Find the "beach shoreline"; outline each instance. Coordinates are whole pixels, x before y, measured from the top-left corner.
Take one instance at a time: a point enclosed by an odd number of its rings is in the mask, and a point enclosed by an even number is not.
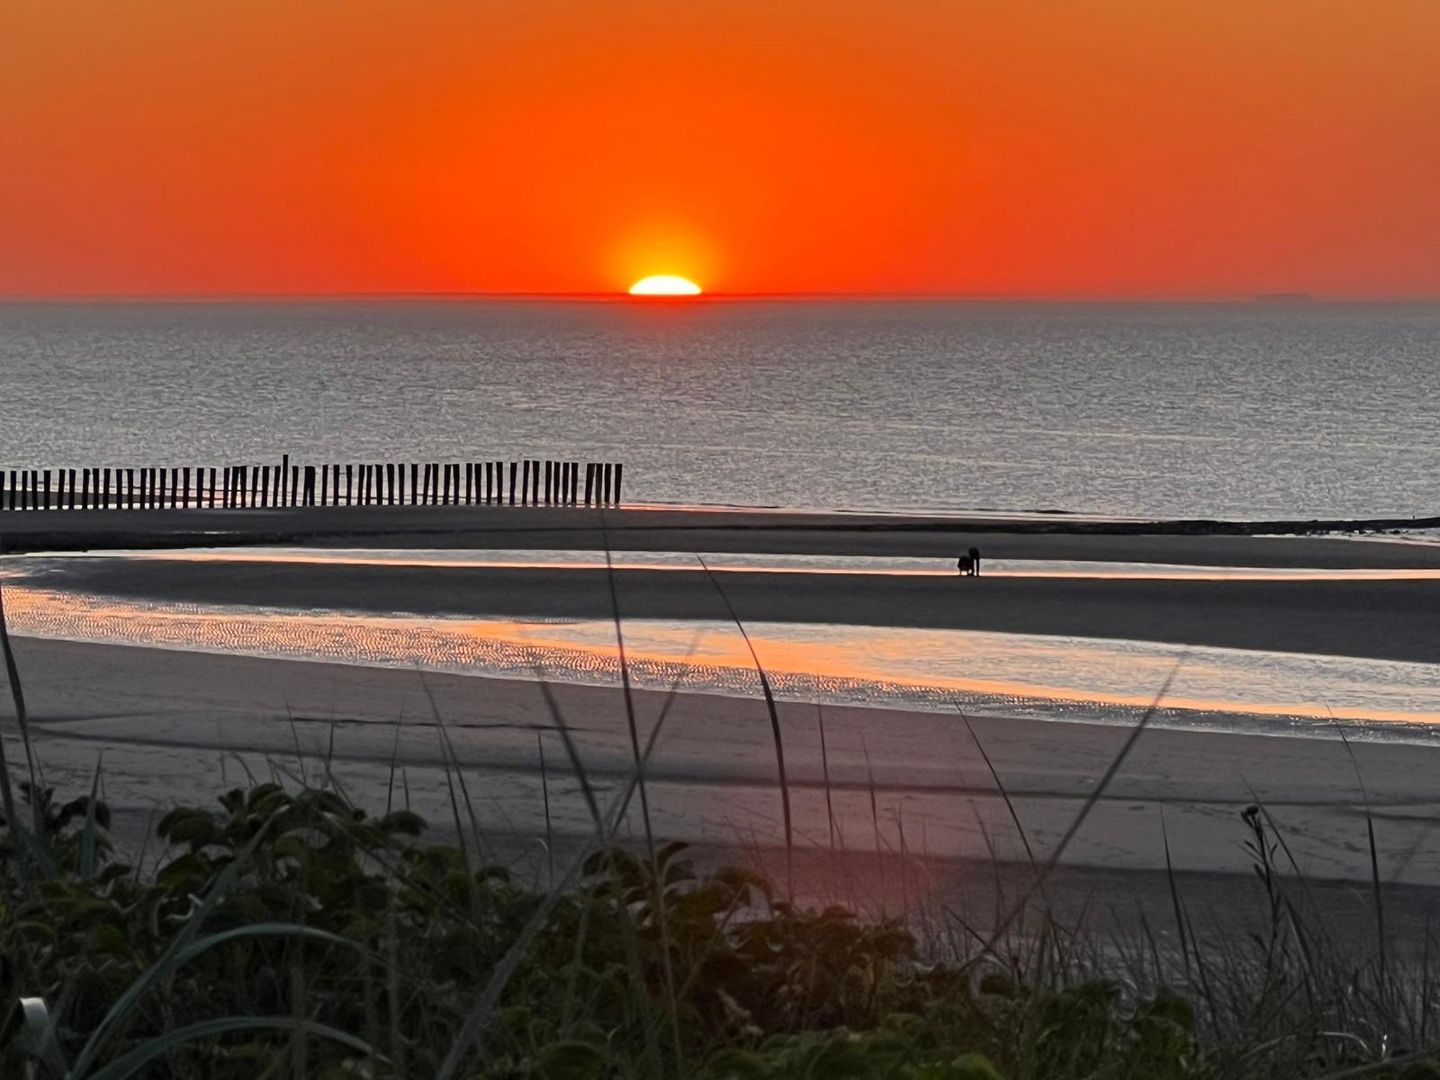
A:
[[[364,805],[398,798],[397,766],[418,809],[437,822],[449,817],[444,770],[462,768],[487,801],[486,825],[517,851],[589,829],[550,703],[564,712],[600,791],[613,793],[633,768],[621,693],[598,686],[521,680],[16,637],[16,648],[46,779],[63,792],[86,790],[103,755],[105,789],[122,830],[138,831],[164,808],[262,778],[304,783],[334,777]],[[810,518],[786,514],[406,507],[304,511],[64,513],[75,544],[97,558],[16,558],[10,568],[49,576],[44,587],[165,601],[547,618],[604,617],[614,612],[605,569],[366,566],[124,558],[124,549],[193,545],[217,547],[285,542],[314,547],[759,552],[947,558],[974,545],[991,557],[1225,567],[1437,569],[1440,546],[1337,538],[1145,531],[1034,530],[1031,522]],[[1133,887],[1158,906],[1166,841],[1183,871],[1201,876],[1215,897],[1250,873],[1238,814],[1253,801],[1270,807],[1306,874],[1347,887],[1370,878],[1365,815],[1375,821],[1384,879],[1428,889],[1440,887],[1440,856],[1427,853],[1440,748],[1295,736],[1159,729],[1147,731],[1063,859],[1066,868],[1121,895]],[[1169,642],[1432,661],[1440,630],[1440,580],[1115,580],[1053,577],[944,580],[727,571],[724,594],[741,618],[1084,634]],[[801,846],[825,849],[827,789],[853,845],[898,849],[903,839],[954,885],[996,844],[1000,863],[1021,867],[1025,855],[1005,801],[1009,798],[1040,857],[1063,833],[1129,734],[1122,726],[996,716],[971,717],[975,738],[954,714],[780,701],[779,707]],[[774,852],[783,846],[770,724],[759,699],[678,693],[649,785],[657,833],[717,852]],[[691,571],[617,570],[613,577],[622,617],[726,618],[727,608],[699,566]],[[6,548],[54,549],[58,514],[7,515]],[[642,724],[653,724],[666,694],[636,690]],[[816,742],[821,715],[829,733],[827,760]],[[549,774],[537,766],[537,745],[548,743]],[[453,760],[443,753],[442,727],[457,749]],[[1002,797],[977,742],[1006,786]]]
[[[24,560],[15,564],[23,582],[45,589],[138,601],[407,616],[541,620],[609,619],[706,620],[974,631],[1157,643],[1424,663],[1434,662],[1440,634],[1440,576],[1361,578],[1158,577],[929,575],[730,569],[712,574],[702,562],[662,569],[564,565],[420,565],[184,558],[104,556]],[[1343,544],[1331,562],[1440,564],[1440,548]],[[1264,557],[1281,564],[1311,557],[1316,541],[1252,540],[1246,546],[1268,545]],[[1171,540],[1127,537],[1126,552],[1143,543],[1160,564],[1175,558]],[[1243,553],[1216,550],[1236,542],[1224,537],[1194,556],[1219,560],[1246,557]],[[1066,540],[1045,544],[1028,537],[1033,553],[1070,549]],[[1005,558],[1013,558],[1013,547],[999,542]]]

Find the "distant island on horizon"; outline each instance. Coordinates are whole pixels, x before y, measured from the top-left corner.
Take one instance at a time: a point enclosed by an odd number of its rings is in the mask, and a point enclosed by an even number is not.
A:
[[[1254,299],[1255,303],[1282,304],[1312,304],[1317,302],[1317,298],[1312,294],[1304,292],[1269,292],[1256,295]]]

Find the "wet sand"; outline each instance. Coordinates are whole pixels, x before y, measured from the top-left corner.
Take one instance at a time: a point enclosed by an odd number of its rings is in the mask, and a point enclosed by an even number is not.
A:
[[[1118,639],[1424,662],[1440,660],[1440,577],[1405,580],[1136,580],[1072,577],[927,577],[727,571],[712,578],[697,566],[694,570],[615,570],[615,595],[623,618],[728,619],[730,604],[742,620],[971,630]],[[403,566],[188,560],[60,559],[34,578],[40,585],[129,598],[389,613],[530,618],[609,618],[614,610],[610,575],[604,569]]]

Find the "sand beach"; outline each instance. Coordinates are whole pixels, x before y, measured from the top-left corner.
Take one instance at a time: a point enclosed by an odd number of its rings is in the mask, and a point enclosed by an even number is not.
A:
[[[1132,523],[1080,522],[1068,533],[1048,519],[954,519],[651,511],[487,510],[180,513],[11,516],[6,545],[41,550],[88,545],[91,557],[9,562],[21,583],[119,600],[545,620],[609,619],[611,574],[596,565],[383,565],[154,550],[204,534],[212,548],[255,541],[321,549],[727,551],[947,558],[974,543],[997,565],[1049,567],[1066,560],[1146,567],[1138,578],[1021,571],[980,576],[721,571],[714,575],[740,619],[1055,634],[1433,663],[1440,632],[1440,546],[1331,537],[1227,535]],[[123,835],[176,801],[202,799],[249,776],[333,776],[368,804],[407,801],[438,822],[449,818],[446,764],[466,775],[483,834],[511,853],[584,837],[592,827],[556,726],[569,726],[589,780],[603,796],[634,773],[623,694],[613,688],[404,670],[23,637],[15,643],[46,781],[68,791],[87,784],[98,762]],[[1166,840],[1175,863],[1222,896],[1224,882],[1248,872],[1239,813],[1259,801],[1282,827],[1304,873],[1341,890],[1369,878],[1365,806],[1377,823],[1382,876],[1401,885],[1440,886],[1440,860],[1429,841],[1440,746],[1359,738],[1347,749],[1333,729],[1287,734],[1157,730],[1145,731],[1062,859],[1085,889],[1163,901]],[[963,721],[953,713],[780,702],[797,844],[812,858],[839,848],[923,860],[941,893],[962,887],[966,862],[994,851],[1014,867],[1047,855],[1129,735],[1127,727],[986,715]],[[783,845],[773,732],[759,696],[637,690],[633,698],[642,739],[665,716],[645,773],[657,832],[717,850],[772,855]],[[619,569],[612,574],[622,619],[725,619],[715,580],[699,568]],[[151,556],[130,560],[117,549],[140,537]]]

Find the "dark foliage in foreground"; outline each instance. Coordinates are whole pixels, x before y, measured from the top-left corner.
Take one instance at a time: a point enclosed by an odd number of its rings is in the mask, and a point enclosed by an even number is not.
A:
[[[986,952],[975,963],[922,964],[911,932],[891,921],[859,921],[842,910],[800,911],[776,899],[767,881],[739,868],[696,876],[676,843],[650,857],[608,848],[590,856],[573,887],[548,893],[522,887],[501,869],[473,866],[465,848],[424,843],[425,822],[406,811],[370,818],[332,792],[263,785],[222,795],[217,808],[176,808],[156,826],[166,856],[144,875],[112,859],[104,804],[85,797],[63,805],[26,787],[22,829],[6,829],[0,887],[0,1075],[99,1077],[464,1077],[479,1078],[700,1077],[889,1077],[932,1080],[1301,1076],[1377,1061],[1373,1047],[1269,1037],[1233,1024],[1227,1037],[1203,1040],[1194,1004],[1163,987],[1141,988],[1117,959],[1114,978],[1097,978],[1095,965]],[[1260,1007],[1286,1009],[1305,981],[1283,938],[1269,940]],[[1365,1075],[1440,1076],[1422,1062],[1394,1060]],[[1238,969],[1212,975],[1237,994],[1245,977]]]

